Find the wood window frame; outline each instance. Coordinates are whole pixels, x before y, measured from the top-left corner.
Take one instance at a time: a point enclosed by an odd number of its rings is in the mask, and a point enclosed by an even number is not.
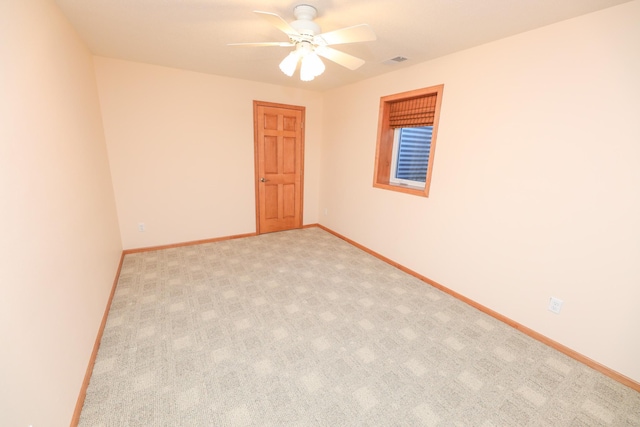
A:
[[[444,84],[433,86],[381,97],[380,102],[374,174],[374,187],[428,198],[433,167],[436,142],[442,96]],[[416,188],[401,184],[395,184],[390,182],[394,142],[394,128],[390,124],[389,120],[391,105],[395,102],[428,96],[436,94],[435,111],[433,121],[433,130],[426,179],[424,188]]]

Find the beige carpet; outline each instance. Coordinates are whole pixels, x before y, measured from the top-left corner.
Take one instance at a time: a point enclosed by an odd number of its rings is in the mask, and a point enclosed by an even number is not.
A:
[[[80,426],[603,426],[640,426],[640,394],[620,384],[377,259],[318,228],[312,228],[126,256],[82,412]]]

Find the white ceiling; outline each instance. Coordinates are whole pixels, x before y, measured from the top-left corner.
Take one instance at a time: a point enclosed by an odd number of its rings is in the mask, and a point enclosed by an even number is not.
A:
[[[311,0],[306,2],[318,8],[317,22],[324,32],[363,23],[369,24],[378,36],[377,41],[334,46],[338,49],[366,60],[365,65],[353,72],[325,60],[326,72],[311,82],[300,82],[298,73],[289,78],[279,70],[278,64],[292,48],[276,47],[229,47],[227,43],[273,41],[288,41],[288,37],[252,11],[258,10],[276,13],[289,22],[294,20],[292,7],[305,1],[284,0],[115,0],[55,0],[94,54],[98,55],[268,83],[318,90],[327,90],[522,32],[629,1],[625,0]],[[407,61],[390,65],[384,62],[396,56],[408,57]]]

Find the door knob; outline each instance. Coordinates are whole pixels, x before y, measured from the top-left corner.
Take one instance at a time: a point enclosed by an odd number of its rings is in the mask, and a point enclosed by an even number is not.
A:
[[[263,177],[261,177],[260,180],[260,182],[264,182],[262,183],[269,181]]]

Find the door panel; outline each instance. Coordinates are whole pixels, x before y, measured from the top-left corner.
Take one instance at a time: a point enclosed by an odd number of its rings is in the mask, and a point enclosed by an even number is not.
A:
[[[254,120],[256,183],[256,218],[258,234],[302,227],[303,187],[303,166],[304,136],[303,131],[304,107],[292,106],[254,101]]]
[[[288,218],[295,217],[295,186],[290,184],[283,185],[283,199],[284,203],[283,210],[283,217]]]
[[[278,156],[277,147],[278,149],[277,138],[274,136],[264,136],[264,173],[276,174],[278,171]]]
[[[264,190],[265,215],[265,219],[269,220],[278,219],[278,207],[279,203],[278,198],[278,190],[277,186],[267,185]]]
[[[294,138],[285,137],[283,140],[283,173],[288,174],[295,174],[296,170],[296,139]]]

